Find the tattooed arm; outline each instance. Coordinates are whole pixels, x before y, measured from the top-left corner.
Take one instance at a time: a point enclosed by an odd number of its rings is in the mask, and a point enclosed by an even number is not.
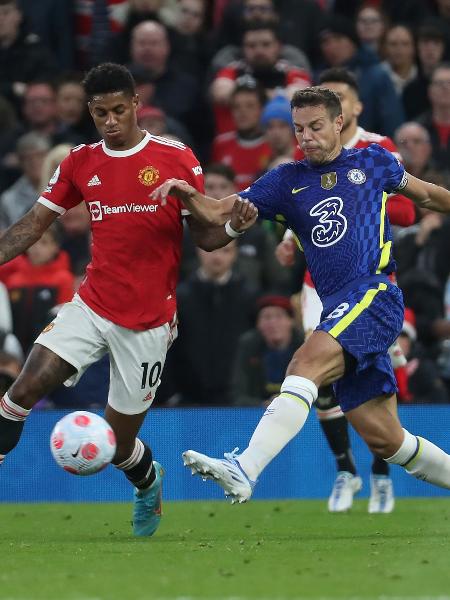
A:
[[[23,252],[38,240],[49,226],[59,215],[58,213],[37,202],[21,219],[7,229],[0,237],[0,265],[5,263],[14,258]]]

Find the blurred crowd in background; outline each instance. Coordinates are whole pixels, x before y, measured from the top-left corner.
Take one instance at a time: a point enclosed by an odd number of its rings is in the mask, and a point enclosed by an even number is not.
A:
[[[450,0],[48,0],[0,0],[0,232],[16,221],[32,206],[63,158],[75,145],[97,141],[81,82],[87,69],[106,60],[125,64],[134,76],[140,100],[138,124],[153,134],[178,139],[191,146],[204,167],[207,195],[220,198],[245,188],[268,169],[297,157],[288,101],[295,90],[317,83],[324,69],[343,66],[356,75],[363,108],[358,124],[368,131],[392,137],[410,174],[450,187],[450,61]],[[277,392],[293,352],[303,340],[300,294],[306,265],[298,252],[293,267],[281,267],[274,252],[285,231],[268,222],[259,222],[247,234],[211,254],[195,248],[186,234],[178,297],[180,335],[169,355],[155,404],[162,406],[215,405],[264,405]],[[407,308],[400,342],[407,359],[398,395],[401,403],[445,403],[450,401],[450,217],[417,209],[413,225],[395,229],[394,253],[398,264],[398,280]],[[37,334],[76,290],[90,259],[90,215],[83,204],[63,215],[26,253],[0,268],[0,390],[5,390],[16,377]],[[109,363],[104,359],[89,369],[76,388],[62,388],[40,402],[40,407],[101,407],[107,402]]]

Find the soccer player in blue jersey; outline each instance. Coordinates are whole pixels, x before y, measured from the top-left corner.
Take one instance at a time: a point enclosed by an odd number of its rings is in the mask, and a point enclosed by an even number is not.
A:
[[[413,435],[402,427],[396,412],[396,384],[388,350],[401,331],[404,309],[401,291],[387,277],[395,270],[390,227],[386,212],[386,193],[400,191],[420,206],[440,212],[450,212],[450,192],[441,187],[420,180],[406,173],[403,166],[390,152],[375,144],[363,149],[343,149],[339,140],[343,121],[340,100],[333,91],[322,88],[307,88],[294,94],[291,104],[296,138],[305,155],[304,160],[282,165],[264,176],[239,195],[250,211],[256,205],[261,218],[284,221],[295,233],[304,251],[308,267],[324,308],[320,324],[293,356],[279,394],[268,407],[256,428],[246,449],[241,454],[229,453],[222,459],[215,459],[191,450],[183,453],[184,464],[204,478],[213,478],[236,503],[249,500],[258,477],[266,466],[303,427],[321,385],[333,384],[336,396],[347,418],[372,451],[390,463],[402,465],[413,476],[450,489],[450,456],[426,439]],[[235,195],[217,201],[202,195],[184,181],[168,180],[155,193],[163,202],[168,194],[181,198],[194,215],[212,224],[224,224],[230,238],[240,234],[226,220],[236,199]],[[241,211],[244,224],[246,210]]]

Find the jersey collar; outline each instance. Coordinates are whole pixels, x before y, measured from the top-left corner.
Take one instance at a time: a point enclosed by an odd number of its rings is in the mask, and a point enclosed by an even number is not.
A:
[[[104,140],[102,140],[102,148],[106,155],[113,157],[127,157],[135,154],[142,150],[150,140],[150,133],[146,130],[144,137],[137,145],[130,149],[121,151],[109,149],[106,145]]]

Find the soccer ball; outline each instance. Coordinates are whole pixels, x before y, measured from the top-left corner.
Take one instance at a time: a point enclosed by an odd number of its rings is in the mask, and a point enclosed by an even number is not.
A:
[[[67,415],[57,422],[51,434],[50,441],[51,452],[57,464],[70,473],[78,475],[88,475],[96,473],[106,467],[113,459],[116,449],[116,440],[115,435],[109,424],[101,416],[85,411],[76,411]]]

